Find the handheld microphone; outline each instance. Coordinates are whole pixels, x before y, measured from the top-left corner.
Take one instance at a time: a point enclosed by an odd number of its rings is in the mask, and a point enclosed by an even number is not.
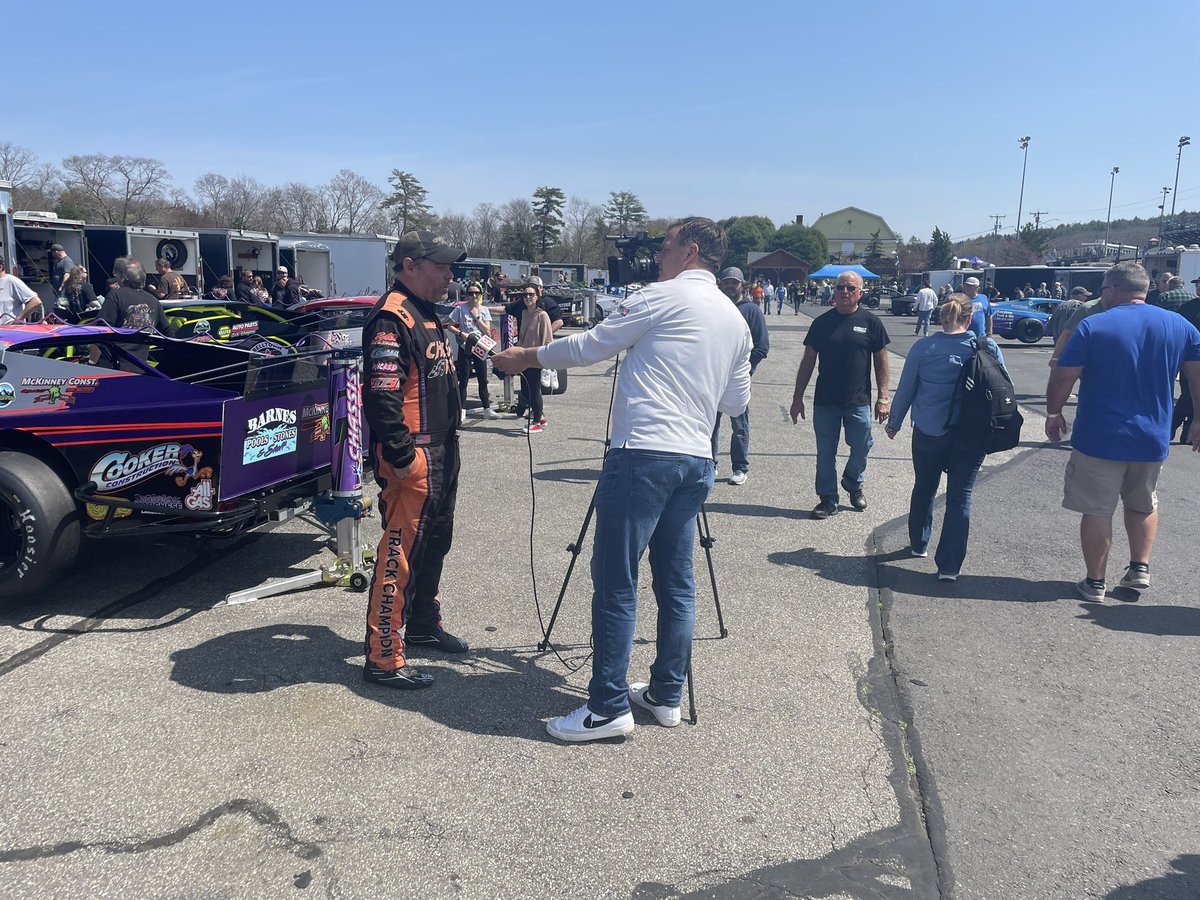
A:
[[[483,360],[491,359],[497,352],[497,342],[489,336],[473,332],[469,333],[464,332],[454,324],[446,323],[445,327],[457,335],[462,341],[465,347],[474,355]]]

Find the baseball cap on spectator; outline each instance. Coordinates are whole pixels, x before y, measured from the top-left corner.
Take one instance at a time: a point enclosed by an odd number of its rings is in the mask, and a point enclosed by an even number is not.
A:
[[[718,277],[718,282],[729,279],[738,281],[740,283],[744,283],[745,280],[742,271],[736,267],[730,267],[722,270]]]
[[[54,242],[49,249],[53,252],[58,252],[60,251],[65,252],[65,248],[60,244]]]
[[[281,265],[277,269],[277,274],[288,274],[288,270],[286,266]]]
[[[964,285],[969,286],[974,286],[979,287],[980,283],[979,279],[975,277],[969,277],[964,281]]]
[[[427,230],[410,231],[401,236],[393,252],[392,258],[397,267],[406,257],[418,262],[427,258],[437,264],[446,265],[464,260],[467,254],[465,250],[448,245],[434,232]]]
[[[1080,297],[1085,299],[1093,296],[1092,293],[1085,288],[1081,286],[1073,288],[1069,295],[1072,297]]]
[[[538,276],[531,276],[528,280],[528,284],[540,287],[544,287],[543,280]]]

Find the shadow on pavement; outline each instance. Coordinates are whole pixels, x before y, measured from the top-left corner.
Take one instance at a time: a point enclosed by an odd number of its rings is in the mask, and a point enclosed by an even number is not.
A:
[[[705,508],[709,514],[720,513],[731,515],[766,517],[801,520],[810,519],[810,514],[808,510],[773,507],[755,504],[738,504],[705,502]],[[728,479],[719,479],[723,481]]]
[[[570,468],[564,468],[538,472],[533,475],[535,479],[541,481],[561,482],[578,484],[593,483],[598,481],[599,473],[598,469]]]
[[[434,674],[437,682],[429,690],[403,691],[363,682],[361,664],[349,661],[363,654],[363,644],[343,638],[325,626],[280,624],[222,634],[192,648],[173,652],[171,679],[182,685],[210,693],[260,693],[298,684],[339,684],[363,698],[392,707],[417,712],[450,728],[480,735],[499,735],[539,741],[554,741],[546,734],[542,719],[567,712],[584,701],[580,694],[565,690],[565,676],[537,665],[534,648],[525,653],[493,649],[475,649],[460,660],[441,655],[412,653],[411,661]]]
[[[1200,636],[1200,608],[1160,605],[1113,605],[1087,604],[1082,607],[1083,613],[1078,618],[1115,631],[1134,632],[1160,636]],[[1199,891],[1191,896],[1200,896]]]
[[[1105,896],[1105,900],[1177,900],[1193,900],[1200,895],[1200,854],[1183,854],[1172,860],[1171,865],[1174,871],[1162,876],[1115,889]]]
[[[917,571],[893,565],[878,565],[878,587],[898,593],[936,598],[989,600],[1028,603],[1050,602],[1074,599],[1074,584],[1066,581],[1038,581],[1002,576],[961,575],[956,582],[939,582],[933,569],[931,557],[919,562],[931,565],[927,571]],[[768,554],[768,561],[777,565],[806,568],[826,579],[853,586],[867,586],[866,557],[838,555],[810,548]],[[910,558],[906,549],[870,557],[876,563],[887,563]]]

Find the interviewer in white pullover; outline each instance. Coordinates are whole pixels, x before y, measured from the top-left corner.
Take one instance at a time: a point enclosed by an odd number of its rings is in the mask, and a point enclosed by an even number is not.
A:
[[[750,402],[750,334],[744,319],[717,287],[715,273],[723,263],[728,243],[722,229],[710,219],[691,217],[672,224],[658,253],[660,280],[625,298],[599,326],[539,348],[511,348],[493,358],[494,367],[511,374],[533,367],[562,368],[594,364],[628,351],[617,382],[611,449],[606,457],[595,498],[596,525],[592,563],[594,661],[588,704],[547,724],[551,735],[567,741],[588,741],[628,734],[635,727],[630,702],[648,709],[661,726],[679,724],[681,694],[690,658],[695,596],[692,563],[696,517],[714,482],[715,465],[711,457],[711,436],[717,412],[739,416]],[[647,683],[626,684],[635,624],[639,558],[648,547],[658,610],[657,655]]]

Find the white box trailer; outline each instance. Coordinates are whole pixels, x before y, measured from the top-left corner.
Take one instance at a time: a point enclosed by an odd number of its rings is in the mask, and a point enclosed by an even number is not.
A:
[[[60,219],[54,212],[32,211],[18,211],[11,214],[11,224],[14,242],[13,257],[9,263],[11,273],[17,275],[39,294],[47,309],[53,308],[56,299],[49,281],[53,261],[50,257],[50,246],[60,244],[74,264],[87,265],[86,244],[84,235],[85,223],[80,220]]]
[[[242,270],[248,270],[263,278],[265,284],[271,282],[279,263],[279,236],[272,233],[232,229],[198,228],[202,261],[201,268],[205,290],[211,290],[223,275],[233,275],[236,284]]]
[[[0,181],[0,254],[2,254],[11,273],[12,267],[16,265],[14,258],[14,237],[12,227],[12,202],[11,198],[12,186],[9,181]]]
[[[165,258],[170,262],[173,270],[182,276],[191,292],[198,295],[203,293],[204,286],[200,268],[201,257],[198,231],[192,230],[136,226],[86,225],[84,230],[87,244],[89,278],[98,294],[104,294],[107,280],[111,277],[114,259],[126,255],[139,261],[146,272],[148,283],[155,283],[157,258]]]
[[[1170,272],[1183,278],[1186,287],[1193,287],[1192,280],[1200,277],[1200,246],[1192,244],[1187,246],[1179,245],[1146,251],[1141,261],[1153,281],[1163,272]]]
[[[309,237],[299,238],[283,236],[279,241],[279,264],[286,266],[290,274],[306,286],[315,290],[325,297],[331,296],[333,283],[330,247],[322,242]]]
[[[388,253],[388,237],[380,235],[317,234],[313,238],[329,247],[332,276],[332,284],[329,296],[378,296],[384,294],[391,283]]]

